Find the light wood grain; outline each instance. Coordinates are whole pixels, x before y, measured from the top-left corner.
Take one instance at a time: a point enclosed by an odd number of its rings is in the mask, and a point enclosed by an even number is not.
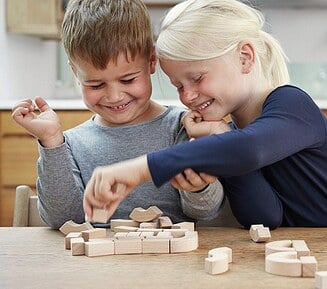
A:
[[[199,228],[199,248],[193,252],[173,254],[150,254],[118,255],[89,258],[85,256],[72,257],[70,251],[64,249],[64,237],[62,233],[48,228],[0,228],[0,255],[1,259],[0,282],[1,288],[21,289],[34,288],[32,289],[45,288],[45,283],[47,289],[60,288],[90,288],[90,283],[96,289],[107,288],[109,283],[111,288],[153,288],[154,284],[157,289],[166,288],[190,289],[211,288],[228,289],[232,288],[251,289],[284,289],[308,289],[314,288],[314,278],[288,277],[273,275],[265,272],[265,249],[263,243],[255,243],[250,240],[248,230],[229,228]],[[327,249],[326,244],[327,228],[280,228],[272,232],[272,240],[289,239],[302,239],[305,235],[305,241],[318,262],[320,271],[327,271]],[[230,265],[229,271],[221,275],[213,276],[206,273],[204,269],[204,262],[209,250],[221,246],[230,247],[233,251],[233,261]]]

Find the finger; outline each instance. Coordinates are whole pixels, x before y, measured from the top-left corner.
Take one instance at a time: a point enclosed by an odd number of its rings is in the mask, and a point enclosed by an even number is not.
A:
[[[206,186],[204,185],[208,184],[201,178],[199,174],[197,174],[194,170],[190,169],[186,169],[185,171],[184,169],[184,173],[188,182],[192,185],[196,187]]]
[[[114,201],[109,204],[106,205],[105,208],[107,212],[108,219],[112,216],[118,207],[122,200],[120,199],[118,199]]]
[[[179,185],[175,178],[174,178],[170,180],[171,185],[178,190],[181,190],[182,189]]]
[[[207,183],[213,183],[218,179],[216,178],[218,177],[214,176],[204,173],[200,173],[200,177]]]
[[[93,177],[91,177],[91,178],[87,185],[85,189],[83,203],[83,207],[85,212],[90,219],[92,219],[93,213],[93,207],[101,208],[103,207],[103,203],[99,201],[95,198],[94,191],[94,184],[95,182]]]
[[[39,112],[43,112],[49,109],[51,109],[47,102],[41,97],[36,97],[35,99],[35,103],[37,106],[37,108],[41,111]]]
[[[185,177],[183,174],[179,174],[174,177],[176,181],[179,185],[180,189],[183,190],[189,191],[193,189],[193,187],[190,183]]]

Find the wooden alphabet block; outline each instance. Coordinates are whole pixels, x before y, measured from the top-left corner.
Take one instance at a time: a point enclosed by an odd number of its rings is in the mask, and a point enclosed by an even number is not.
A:
[[[109,217],[109,212],[107,210],[98,208],[93,208],[93,213],[91,222],[96,223],[107,223],[107,220],[108,222],[110,215]]]
[[[229,267],[228,266],[228,255],[224,253],[220,253],[216,254],[211,257],[207,257],[205,260],[205,271],[210,274],[220,274],[225,272],[228,271]]]
[[[265,271],[272,274],[286,276],[297,277],[302,276],[302,266],[301,262],[298,258],[297,260],[297,255],[296,251],[288,251],[284,252],[280,252],[269,254],[265,259]]]
[[[110,223],[111,225],[111,227],[112,231],[115,227],[120,226],[137,227],[139,227],[140,223],[136,221],[128,219],[111,219]]]
[[[85,241],[89,241],[90,239],[101,238],[106,238],[107,236],[107,234],[106,229],[102,228],[94,228],[94,229],[83,231],[82,232],[82,237]]]
[[[184,229],[189,231],[193,231],[195,230],[194,223],[195,222],[182,222],[174,224],[173,224],[171,228],[174,229]]]
[[[219,248],[215,248],[208,251],[208,257],[213,257],[213,256],[218,254],[223,253],[227,254],[228,258],[228,263],[231,263],[232,261],[232,249],[228,247],[217,247]]]
[[[65,235],[69,234],[67,233],[76,232],[81,232],[85,230],[93,229],[93,226],[88,222],[86,222],[82,224],[78,224],[71,220],[66,222],[58,229]]]
[[[327,271],[319,271],[315,273],[315,288],[318,289],[327,289]]]
[[[271,238],[271,236],[270,231],[268,227],[264,227],[262,224],[259,224],[255,225],[251,225],[250,230],[250,235],[251,239],[255,242],[266,242],[270,240]]]
[[[159,254],[165,253],[169,254],[170,252],[170,243],[169,239],[166,239],[153,237],[151,238],[146,238],[142,240],[142,251],[144,254],[147,253],[161,253]]]
[[[159,228],[158,221],[159,220],[154,220],[151,222],[144,222],[140,223],[139,228],[148,228],[150,229],[155,228]]]
[[[196,250],[198,247],[198,234],[195,230],[194,232],[186,231],[184,237],[176,238],[175,237],[170,240],[170,249],[171,253],[188,252],[194,250]]]
[[[71,248],[71,239],[73,238],[77,238],[81,237],[81,232],[70,232],[72,233],[68,233],[65,237],[65,249],[70,250]]]
[[[138,227],[126,226],[118,226],[114,227],[113,231],[116,232],[134,232],[138,230]]]
[[[123,239],[114,239],[115,247],[115,254],[141,254],[142,252],[142,242],[141,238],[135,239],[137,238],[127,238]]]
[[[71,241],[71,252],[73,256],[84,255],[85,253],[85,243],[83,238],[79,237],[80,238],[72,238]]]
[[[307,246],[306,242],[303,240],[292,240],[292,247],[294,248],[297,253],[298,258],[300,258],[302,256],[308,256],[310,255],[310,251],[308,247]]]
[[[171,228],[173,224],[170,218],[166,216],[163,216],[159,217],[159,227],[162,228],[166,229],[167,228]]]
[[[132,219],[139,222],[148,222],[158,218],[162,215],[162,211],[157,207],[156,206],[152,206],[145,210],[142,208],[137,208],[133,209],[133,210],[129,216]]]
[[[290,240],[280,240],[271,242],[265,244],[265,256],[267,256],[270,254],[278,252],[289,251],[295,251],[295,250],[292,246],[292,241]]]
[[[113,255],[115,252],[114,240],[112,239],[92,239],[92,241],[90,242],[85,242],[85,255],[89,257],[100,256]]]
[[[302,277],[315,277],[315,274],[317,270],[318,266],[316,258],[313,256],[302,256],[301,255],[300,260],[302,264]]]

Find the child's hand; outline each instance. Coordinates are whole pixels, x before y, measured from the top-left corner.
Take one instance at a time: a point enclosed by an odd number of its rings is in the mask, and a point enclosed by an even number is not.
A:
[[[182,173],[177,175],[170,181],[172,185],[173,186],[177,189],[186,191],[191,192],[199,191],[205,188],[208,184],[213,183],[216,181],[216,177],[203,173],[199,173],[199,174],[195,172],[191,169],[187,169]]]
[[[217,134],[225,132],[231,130],[229,126],[224,120],[210,121],[206,121],[202,119],[202,115],[199,112],[195,111],[189,111],[183,118],[183,124],[190,138],[196,138],[213,134]]]
[[[147,162],[146,155],[138,158],[103,167],[99,167],[95,169],[90,180],[85,188],[83,204],[84,210],[89,219],[92,219],[93,207],[106,209],[108,212],[108,218],[110,218],[124,198],[138,185],[146,181],[151,180],[151,177]]]
[[[63,143],[63,134],[61,128],[60,121],[57,115],[49,106],[43,98],[37,97],[34,104],[32,99],[26,99],[21,101],[13,107],[12,112],[12,116],[15,121],[20,125],[26,129],[28,133],[39,139],[41,143],[44,147],[54,147],[59,145]],[[36,115],[35,111],[37,109],[41,112]]]

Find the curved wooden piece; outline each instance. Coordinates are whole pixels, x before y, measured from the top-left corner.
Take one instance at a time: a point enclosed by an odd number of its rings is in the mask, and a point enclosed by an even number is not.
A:
[[[302,265],[301,261],[297,258],[297,252],[295,251],[288,251],[284,252],[280,252],[269,254],[265,259],[265,271],[272,274],[286,276],[297,277],[302,276]]]
[[[133,220],[139,222],[148,222],[160,217],[163,213],[162,212],[159,208],[155,206],[151,206],[146,210],[142,208],[138,207],[139,208],[134,208],[130,215],[128,216]]]

